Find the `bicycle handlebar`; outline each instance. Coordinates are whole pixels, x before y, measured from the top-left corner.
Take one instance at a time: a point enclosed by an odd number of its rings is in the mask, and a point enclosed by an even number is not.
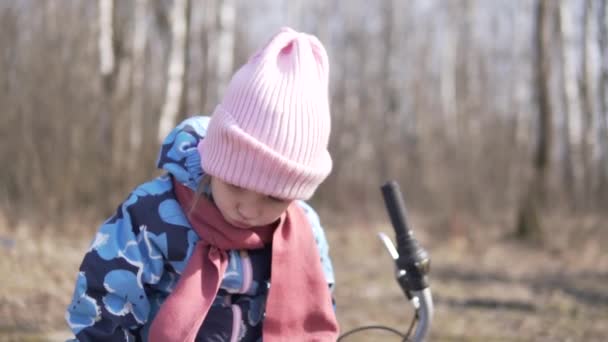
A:
[[[365,330],[378,329],[392,332],[403,338],[403,341],[407,341],[414,325],[417,322],[413,338],[413,342],[422,342],[427,339],[433,316],[433,304],[431,292],[428,284],[427,275],[430,269],[430,258],[428,254],[418,243],[408,225],[403,198],[397,182],[389,181],[381,187],[386,206],[396,235],[397,247],[393,244],[392,240],[384,233],[377,234],[395,263],[396,267],[395,277],[402,290],[415,309],[416,314],[407,332],[403,334],[397,330],[381,325],[369,325],[349,330],[338,337],[337,341],[341,341],[348,336]]]
[[[412,237],[412,233],[408,225],[404,201],[397,183],[393,181],[391,181],[384,184],[381,188],[386,207],[394,229],[398,246],[405,246]]]
[[[389,181],[381,187],[386,207],[395,233],[397,244],[396,249],[389,238],[380,233],[380,238],[393,258],[396,264],[396,279],[405,294],[412,302],[416,308],[419,321],[414,336],[414,341],[424,341],[430,328],[433,314],[433,305],[431,292],[428,283],[427,275],[430,270],[430,258],[428,254],[418,243],[408,225],[404,201],[398,184],[394,181]]]
[[[430,259],[428,253],[419,245],[407,223],[406,211],[404,201],[398,185],[395,181],[389,181],[381,187],[387,210],[389,214],[396,236],[398,257],[397,262],[398,267],[405,270],[408,274],[408,289],[416,291],[424,289],[428,287],[427,275],[430,265]]]

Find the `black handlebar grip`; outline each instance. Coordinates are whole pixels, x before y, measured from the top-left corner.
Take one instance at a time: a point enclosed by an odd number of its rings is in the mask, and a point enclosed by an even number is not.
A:
[[[381,188],[385,203],[391,222],[396,234],[397,246],[402,246],[406,245],[408,240],[412,239],[412,232],[409,228],[406,215],[406,211],[404,201],[398,183],[394,181],[389,181],[382,186]]]
[[[406,271],[406,275],[400,282],[401,287],[406,291],[413,290],[417,291],[428,287],[427,277],[426,276],[429,271],[430,263],[430,258],[428,254],[418,243],[414,237],[412,231],[408,226],[406,209],[402,195],[398,185],[395,181],[389,181],[381,187],[387,210],[396,235],[398,258],[396,262],[398,268]]]

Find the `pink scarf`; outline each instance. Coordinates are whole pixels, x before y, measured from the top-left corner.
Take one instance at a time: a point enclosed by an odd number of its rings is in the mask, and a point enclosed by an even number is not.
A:
[[[178,183],[173,182],[177,199],[200,239],[176,287],[161,307],[150,328],[149,340],[153,342],[193,342],[217,293],[228,263],[227,250],[236,249],[255,249],[263,247],[265,243],[272,242],[271,285],[266,304],[266,312],[263,324],[263,338],[265,342],[282,341],[336,341],[338,334],[338,326],[332,306],[330,293],[320,263],[320,258],[308,219],[296,203],[290,205],[275,229],[271,226],[241,229],[228,224],[213,203],[202,196],[194,205],[195,196],[192,190]]]

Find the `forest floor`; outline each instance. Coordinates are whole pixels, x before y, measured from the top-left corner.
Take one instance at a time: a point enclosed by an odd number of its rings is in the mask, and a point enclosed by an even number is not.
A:
[[[518,242],[509,237],[510,222],[488,224],[470,219],[427,219],[413,216],[415,234],[432,257],[430,279],[435,305],[435,312],[430,341],[605,341],[608,331],[608,224],[597,217],[570,219],[555,217],[545,219],[545,241],[539,245]],[[63,318],[64,309],[70,299],[78,266],[92,236],[91,229],[74,227],[63,227],[59,235],[53,227],[36,229],[24,224],[11,227],[0,219],[0,341],[62,341],[69,337]],[[380,324],[406,331],[414,312],[394,280],[393,264],[376,235],[381,230],[392,236],[391,227],[386,224],[335,226],[327,229],[337,281],[336,294],[337,310],[342,332],[363,325]],[[382,331],[370,331],[347,337],[344,341],[400,341],[397,337]]]

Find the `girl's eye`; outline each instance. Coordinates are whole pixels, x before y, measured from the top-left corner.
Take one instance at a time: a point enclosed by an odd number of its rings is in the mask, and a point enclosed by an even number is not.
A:
[[[276,203],[283,203],[287,202],[287,200],[279,198],[272,196],[268,196],[268,198],[272,201]]]
[[[242,188],[236,185],[230,184],[228,182],[229,187],[233,190],[235,191],[239,191],[243,189]]]

